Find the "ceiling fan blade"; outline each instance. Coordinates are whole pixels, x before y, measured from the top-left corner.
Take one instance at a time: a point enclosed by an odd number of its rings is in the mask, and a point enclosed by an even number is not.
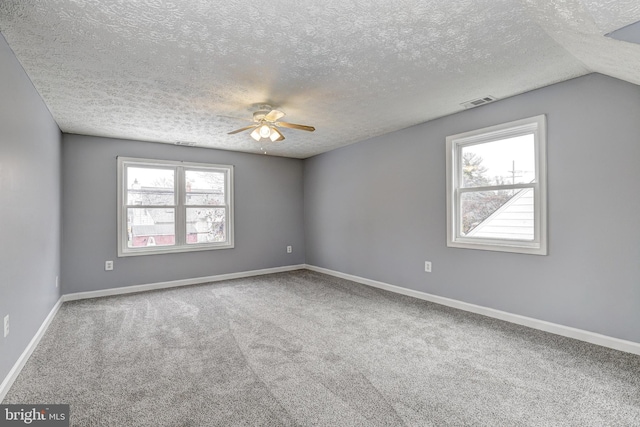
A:
[[[238,129],[234,130],[235,131],[228,132],[229,135],[236,134],[240,132],[245,131],[250,129],[255,128],[259,126],[259,124],[256,124],[248,126]]]
[[[285,116],[285,113],[281,111],[277,110],[272,110],[263,118],[266,120],[270,122],[274,122],[279,119]]]
[[[315,132],[315,127],[311,126],[296,124],[285,122],[277,122],[276,125],[282,127],[295,129],[313,132],[314,130]]]

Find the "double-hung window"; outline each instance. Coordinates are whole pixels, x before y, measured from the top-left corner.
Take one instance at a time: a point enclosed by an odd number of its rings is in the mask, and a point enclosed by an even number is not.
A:
[[[538,116],[447,137],[447,246],[452,247],[547,255],[546,173],[546,123],[544,115]]]
[[[126,256],[232,248],[234,244],[233,235],[233,166],[118,157],[118,256]]]

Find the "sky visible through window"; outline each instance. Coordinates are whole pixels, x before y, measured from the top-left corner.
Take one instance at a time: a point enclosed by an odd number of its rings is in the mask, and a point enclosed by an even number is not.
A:
[[[146,187],[165,188],[173,186],[174,178],[174,169],[169,169],[155,168],[129,167],[127,177],[127,188],[131,189],[135,182],[142,187]],[[193,188],[208,189],[218,189],[223,192],[224,186],[224,173],[218,172],[188,170],[186,173],[186,178]]]
[[[137,184],[143,187],[158,187],[158,184],[168,184],[173,185],[174,173],[173,169],[158,169],[133,167],[129,167],[127,176],[128,180],[128,184],[127,188],[131,188],[137,181]]]
[[[473,154],[478,158],[482,159],[480,166],[487,169],[483,174],[486,178],[490,180],[492,185],[501,184],[494,178],[501,177],[503,184],[508,184],[531,183],[535,178],[535,155],[534,134],[520,136],[491,142],[467,146],[463,147],[463,154]]]

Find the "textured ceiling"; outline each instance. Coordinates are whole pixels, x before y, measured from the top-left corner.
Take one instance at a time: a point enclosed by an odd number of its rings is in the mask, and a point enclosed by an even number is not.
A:
[[[487,95],[503,98],[596,71],[640,85],[640,45],[607,38],[603,35],[640,19],[640,3],[636,0],[391,0],[367,2],[344,0],[314,0],[255,2],[244,0],[141,0],[137,1],[75,0],[1,0],[0,5],[0,29],[64,132],[162,142],[194,142],[199,146],[257,153],[264,147],[270,155],[304,158],[374,136],[400,129],[462,110],[461,103]],[[314,134],[285,128],[286,141],[261,145],[244,133],[230,136],[226,133],[248,123],[225,116],[248,118],[259,103],[268,103],[286,112],[286,121],[316,126]]]

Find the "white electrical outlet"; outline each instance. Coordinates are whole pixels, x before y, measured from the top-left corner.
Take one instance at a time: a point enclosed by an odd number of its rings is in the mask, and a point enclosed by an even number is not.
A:
[[[109,260],[110,261],[105,261],[105,269],[106,271],[110,271],[113,270],[114,266],[113,261]]]
[[[4,318],[4,337],[7,337],[9,334],[9,315],[6,315]]]
[[[432,265],[430,261],[425,261],[425,272],[429,272],[429,274],[432,270]]]
[[[292,253],[292,246],[287,246],[287,253]]]

